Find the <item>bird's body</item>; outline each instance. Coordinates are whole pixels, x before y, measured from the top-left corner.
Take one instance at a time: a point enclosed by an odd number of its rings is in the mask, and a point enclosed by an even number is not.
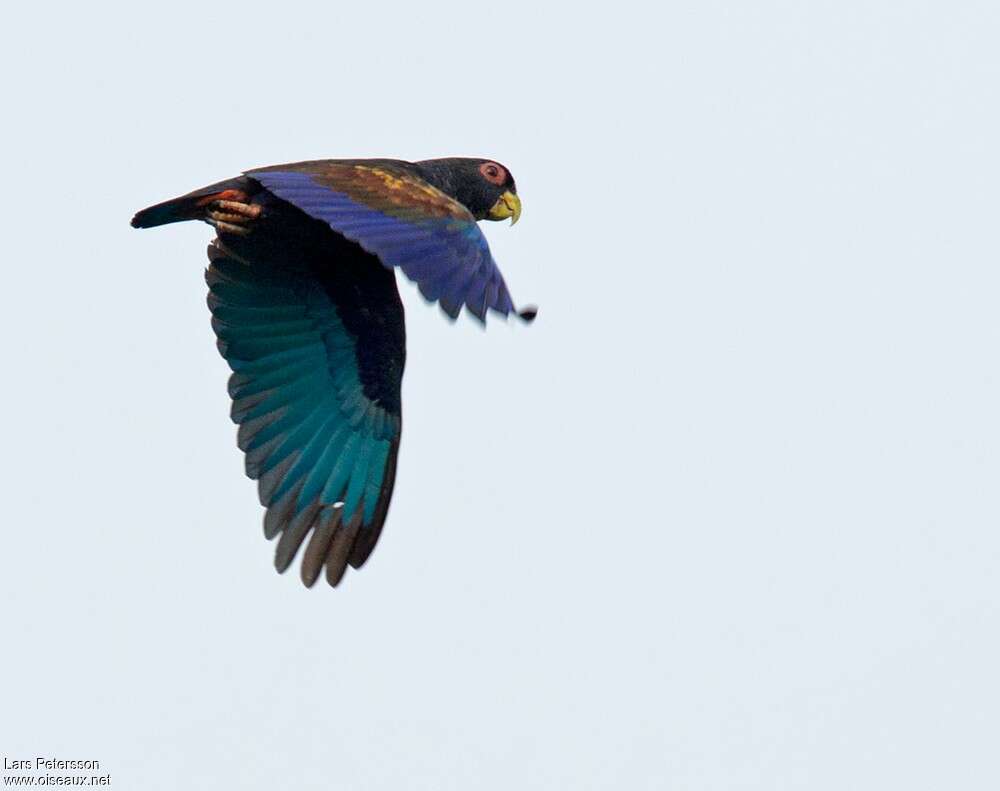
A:
[[[209,248],[209,305],[220,351],[233,371],[229,384],[240,448],[246,453],[247,474],[258,481],[267,538],[280,535],[274,563],[283,572],[311,533],[302,564],[302,581],[311,586],[325,567],[327,581],[336,586],[348,564],[360,568],[374,547],[385,519],[393,488],[401,427],[400,391],[406,353],[403,309],[393,271],[400,267],[429,300],[436,300],[452,319],[465,307],[481,321],[490,309],[507,316],[515,307],[475,221],[519,216],[520,204],[512,178],[502,166],[488,160],[450,159],[413,163],[396,160],[325,160],[262,168],[138,212],[131,224],[139,228],[186,220],[205,220],[219,231]],[[533,309],[518,314],[530,321]]]

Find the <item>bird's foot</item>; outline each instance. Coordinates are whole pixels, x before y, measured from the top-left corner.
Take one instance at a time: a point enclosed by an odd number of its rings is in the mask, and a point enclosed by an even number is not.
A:
[[[248,235],[251,231],[251,222],[261,216],[262,208],[258,205],[229,200],[216,200],[209,204],[205,220],[221,232],[242,236]]]

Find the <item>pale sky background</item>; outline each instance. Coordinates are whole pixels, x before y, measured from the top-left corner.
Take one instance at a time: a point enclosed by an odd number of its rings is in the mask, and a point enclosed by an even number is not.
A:
[[[3,436],[2,663],[0,753],[99,759],[116,789],[427,789],[763,789],[998,789],[1000,716],[1000,279],[998,242],[1000,7],[994,2],[692,2],[663,4],[371,3],[13,4],[0,31],[3,94]],[[368,565],[335,591],[274,573],[253,484],[244,477],[225,389],[228,370],[214,348],[202,279],[210,228],[195,224],[138,232],[127,227],[134,210],[255,166],[316,157],[393,156],[410,159],[460,154],[490,156],[510,165],[525,205],[521,224],[485,229],[516,300],[541,305],[536,325],[449,323],[404,283],[409,338],[400,475],[386,530]]]

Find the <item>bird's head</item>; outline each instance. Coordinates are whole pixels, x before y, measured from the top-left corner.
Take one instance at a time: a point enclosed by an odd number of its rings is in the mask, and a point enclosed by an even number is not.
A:
[[[508,169],[493,160],[469,158],[448,158],[444,159],[428,160],[417,163],[425,179],[436,187],[464,205],[477,220],[499,220],[511,218],[511,224],[517,222],[521,213],[521,205],[514,180]]]

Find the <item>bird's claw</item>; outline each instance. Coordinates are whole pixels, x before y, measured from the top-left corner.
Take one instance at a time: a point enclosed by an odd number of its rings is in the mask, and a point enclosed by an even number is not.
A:
[[[260,217],[263,209],[258,205],[228,200],[216,200],[209,205],[205,220],[221,232],[242,236],[248,235],[251,231],[250,222]]]

